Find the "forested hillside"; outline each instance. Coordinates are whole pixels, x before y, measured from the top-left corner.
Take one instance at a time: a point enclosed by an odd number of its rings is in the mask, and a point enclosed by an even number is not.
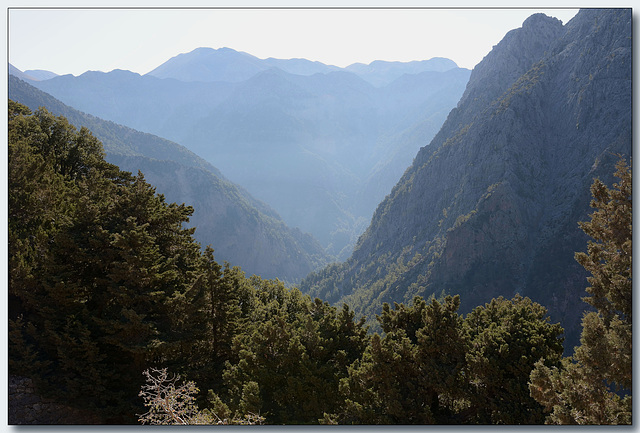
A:
[[[52,113],[65,116],[74,126],[89,128],[103,142],[106,154],[106,160],[134,173],[142,171],[147,181],[152,184],[171,201],[195,206],[188,226],[197,227],[195,237],[204,246],[214,244],[219,261],[228,261],[242,267],[248,273],[261,275],[267,278],[279,278],[290,283],[296,283],[310,272],[329,261],[323,248],[312,236],[286,226],[277,213],[264,203],[254,198],[244,189],[230,182],[212,165],[182,146],[165,139],[138,131],[79,112],[15,77],[9,76],[9,97],[35,110],[43,106]]]
[[[520,293],[547,306],[553,319],[563,322],[570,345],[576,345],[582,311],[580,299],[584,289],[585,272],[573,259],[574,252],[585,249],[586,239],[576,223],[589,213],[589,187],[596,176],[610,183],[618,153],[628,160],[631,155],[631,12],[627,9],[586,9],[564,26],[558,20],[540,14],[528,18],[521,28],[512,31],[474,68],[464,94],[434,139],[418,153],[414,161],[386,199],[380,203],[366,232],[361,236],[352,256],[342,264],[332,265],[304,280],[300,290],[335,303],[346,302],[359,314],[366,314],[372,324],[383,302],[407,302],[417,295],[461,294],[463,313],[495,297]]]

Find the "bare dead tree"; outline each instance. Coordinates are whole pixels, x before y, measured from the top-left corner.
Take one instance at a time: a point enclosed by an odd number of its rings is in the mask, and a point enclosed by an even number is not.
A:
[[[195,396],[199,391],[194,382],[179,383],[180,375],[170,375],[166,368],[158,369],[152,368],[142,372],[146,379],[146,384],[142,386],[139,396],[143,398],[148,411],[138,417],[141,424],[164,425],[222,425],[229,424],[252,425],[264,423],[264,417],[254,414],[248,414],[222,419],[207,409],[200,411],[195,401]]]

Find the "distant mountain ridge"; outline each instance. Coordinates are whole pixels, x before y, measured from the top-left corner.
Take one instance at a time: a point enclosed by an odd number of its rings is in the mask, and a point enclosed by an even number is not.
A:
[[[510,31],[473,71],[464,94],[428,147],[424,146],[387,198],[380,203],[367,230],[360,238],[351,257],[343,264],[332,265],[302,281],[302,291],[336,303],[345,302],[371,319],[383,302],[410,302],[414,295],[461,294],[463,313],[500,295],[510,298],[517,292],[549,307],[551,318],[565,326],[568,348],[577,343],[581,317],[586,305],[580,299],[587,284],[585,270],[573,260],[575,251],[585,251],[587,240],[577,223],[588,219],[591,184],[595,176],[610,184],[618,154],[631,158],[632,94],[631,10],[627,9],[585,9],[563,27],[560,21],[541,14],[529,17],[521,28]]]
[[[187,82],[195,81],[208,82],[218,81],[237,82],[244,81],[259,73],[272,68],[277,68],[287,73],[306,76],[319,73],[324,74],[337,71],[345,71],[354,73],[375,86],[385,85],[405,74],[413,74],[429,71],[444,72],[458,67],[454,61],[444,58],[435,58],[427,60],[405,62],[376,60],[368,64],[355,63],[344,68],[299,58],[289,59],[279,59],[271,57],[264,59],[260,59],[250,54],[225,47],[217,49],[204,47],[199,47],[190,52],[180,54],[170,59],[146,74],[159,78],[171,78]]]
[[[31,80],[35,80],[35,78],[33,77],[28,76],[25,72],[21,71],[11,64],[9,62],[8,67],[9,75],[12,75],[26,81]]]
[[[288,225],[313,234],[330,254],[342,259],[348,257],[358,236],[366,226],[376,206],[388,193],[410,163],[420,147],[429,142],[464,91],[470,72],[445,59],[435,59],[423,62],[375,62],[363,68],[363,73],[389,75],[389,84],[375,86],[355,73],[300,59],[260,59],[234,50],[201,48],[175,57],[148,74],[142,76],[128,71],[88,72],[76,77],[69,75],[31,83],[67,104],[85,112],[180,143],[222,170],[227,178],[247,189],[252,195],[273,207]],[[420,135],[420,140],[405,140],[407,134]],[[204,81],[224,78],[232,81]]]
[[[25,73],[27,76],[32,77],[37,80],[45,80],[57,77],[59,75],[55,73],[50,71],[44,70],[26,70]]]
[[[385,85],[406,74],[417,74],[427,71],[444,72],[459,67],[452,59],[437,57],[426,60],[416,60],[407,62],[376,60],[368,64],[354,63],[344,68],[302,58],[281,59],[272,57],[261,59],[248,53],[225,47],[219,48],[199,47],[187,53],[181,53],[171,58],[144,75],[164,79],[169,78],[185,82],[240,82],[246,80],[259,73],[272,68],[276,68],[291,74],[306,76],[341,71],[354,73],[376,87]],[[31,70],[22,72],[10,64],[12,75],[25,74],[27,79],[42,81],[60,76],[47,70]]]
[[[188,82],[194,81],[209,82],[217,81],[238,82],[246,80],[260,72],[273,68],[277,68],[289,73],[304,75],[311,75],[315,73],[325,73],[339,69],[339,68],[303,59],[281,59],[269,58],[263,60],[244,52],[239,52],[227,47],[217,49],[201,47],[187,53],[182,53],[168,60],[147,74],[159,78],[171,78]]]
[[[9,74],[19,77],[21,79],[26,80],[39,81],[54,78],[58,75],[50,71],[42,70],[31,70],[21,71],[14,66],[9,63]]]
[[[86,126],[104,145],[107,160],[125,170],[133,172],[142,171],[147,182],[155,186],[158,192],[164,194],[167,200],[194,206],[194,212],[189,224],[196,227],[195,238],[204,246],[210,244],[215,249],[216,259],[221,262],[226,261],[239,266],[247,273],[260,275],[266,278],[278,278],[289,283],[295,283],[309,272],[327,262],[328,258],[322,247],[313,237],[298,230],[287,227],[276,212],[268,206],[252,197],[248,192],[224,178],[218,169],[182,146],[170,141],[150,134],[143,133],[78,111],[13,76],[9,76],[9,98],[25,105],[35,110],[42,106],[55,115],[66,117],[76,127]]]
[[[446,58],[437,57],[427,60],[405,62],[376,60],[368,64],[355,63],[346,67],[345,70],[355,73],[375,86],[379,86],[388,84],[405,74],[417,74],[428,71],[441,72],[445,72],[452,69],[458,68],[457,64],[453,61]]]

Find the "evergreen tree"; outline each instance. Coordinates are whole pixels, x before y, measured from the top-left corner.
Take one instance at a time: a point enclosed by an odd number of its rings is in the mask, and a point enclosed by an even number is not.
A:
[[[591,188],[593,199],[590,205],[596,209],[591,215],[591,221],[580,223],[581,228],[593,239],[588,242],[588,253],[576,253],[576,259],[592,274],[588,279],[590,286],[586,289],[590,296],[582,298],[597,311],[585,312],[582,323],[583,328],[579,346],[575,348],[573,357],[564,359],[560,368],[549,367],[539,362],[531,375],[530,394],[550,412],[546,422],[553,424],[631,424],[632,342],[632,183],[631,169],[621,157],[615,175],[619,180],[610,190],[597,178]]]
[[[312,301],[295,289],[289,290],[279,281],[269,281],[254,277],[250,279],[254,296],[252,308],[245,323],[245,329],[234,338],[233,350],[237,357],[237,363],[228,362],[224,374],[224,380],[229,395],[230,407],[238,413],[254,412],[258,411],[272,423],[303,424],[317,423],[325,414],[336,412],[342,403],[338,388],[340,379],[347,376],[347,367],[362,355],[367,339],[364,321],[353,322],[353,313],[345,305],[339,310],[317,299]]]
[[[236,362],[232,349],[233,338],[242,331],[243,323],[241,312],[241,304],[245,303],[249,289],[244,274],[239,268],[233,268],[227,263],[222,266],[215,261],[212,247],[207,247],[203,252],[192,285],[175,305],[174,315],[179,322],[178,326],[182,334],[179,347],[179,353],[175,355],[176,365],[171,366],[172,370],[179,371],[203,386],[203,389],[222,392],[222,374],[226,361]]]
[[[429,305],[420,297],[414,298],[413,305],[409,307],[396,303],[393,311],[388,304],[383,305],[383,313],[377,318],[385,332],[384,338],[375,334],[361,359],[355,362],[349,369],[349,377],[342,380],[341,389],[346,401],[343,410],[332,418],[342,423],[385,424],[443,424],[456,422],[457,400],[464,395],[466,368],[465,355],[468,349],[468,341],[464,330],[462,317],[457,313],[460,304],[459,297],[447,296],[442,303],[433,298]]]
[[[544,357],[546,365],[553,366],[559,363],[563,350],[562,327],[558,324],[551,324],[545,308],[529,299],[517,295],[510,301],[500,297],[482,306],[477,307],[465,317],[465,325],[468,331],[471,344],[467,357],[470,374],[470,391],[471,406],[468,412],[468,422],[487,424],[540,424],[544,422],[543,407],[529,396],[528,380],[536,362]]]

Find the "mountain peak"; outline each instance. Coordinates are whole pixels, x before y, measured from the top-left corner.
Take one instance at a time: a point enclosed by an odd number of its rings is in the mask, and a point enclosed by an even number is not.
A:
[[[179,54],[178,56],[198,55],[202,55],[206,56],[208,55],[225,54],[244,54],[248,55],[247,53],[241,52],[228,47],[213,48],[211,47],[198,47],[191,51],[191,52]]]
[[[561,20],[539,13],[531,16],[525,20],[522,27],[509,31],[504,37],[483,59],[472,71],[467,88],[458,105],[463,106],[469,100],[477,102],[473,104],[468,104],[468,109],[476,111],[482,106],[494,100],[496,96],[506,91],[516,80],[530,69],[536,61],[542,58],[544,54],[561,35],[563,31],[563,26]]]
[[[544,25],[548,25],[552,26],[557,27],[558,24],[562,25],[562,22],[558,19],[554,17],[550,17],[543,13],[537,13],[528,17],[523,23],[522,28],[526,28],[539,27]]]
[[[259,59],[246,53],[236,51],[226,47],[216,49],[204,47],[199,47],[188,53],[182,53],[170,59],[147,74],[159,78],[173,78],[181,81],[192,82],[196,81],[203,82],[223,81],[234,82],[246,80],[264,69]]]

